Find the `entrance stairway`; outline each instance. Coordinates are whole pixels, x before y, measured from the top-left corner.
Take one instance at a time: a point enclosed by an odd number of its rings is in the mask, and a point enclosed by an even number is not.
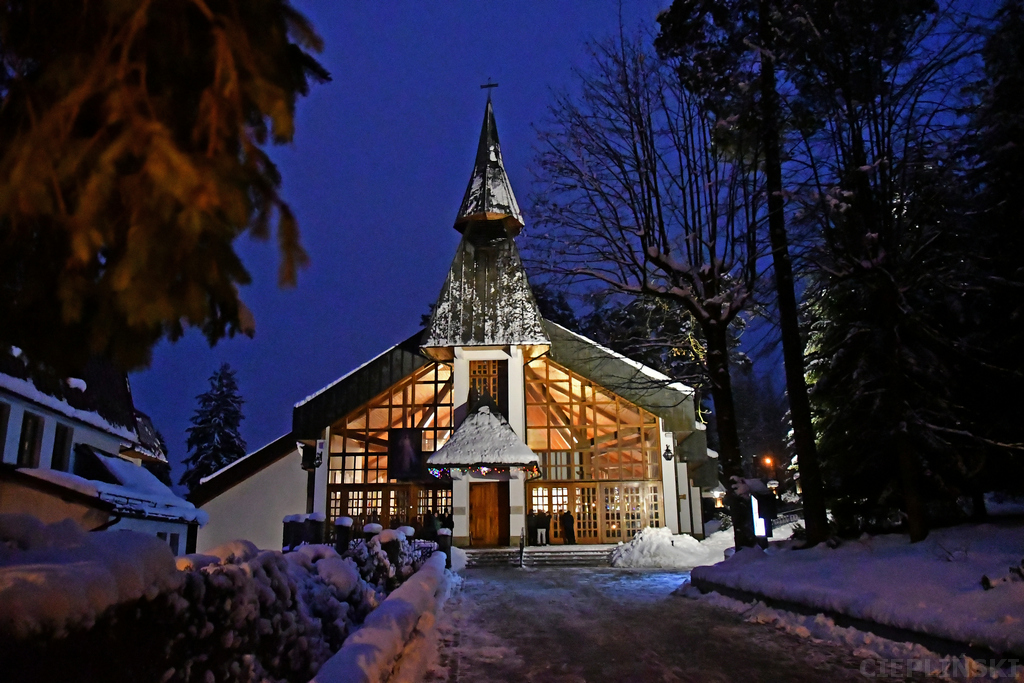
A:
[[[551,545],[538,547],[526,547],[523,557],[523,565],[529,567],[593,567],[608,566],[612,545]],[[482,567],[519,566],[520,551],[516,546],[506,548],[482,549],[467,549],[467,567]]]

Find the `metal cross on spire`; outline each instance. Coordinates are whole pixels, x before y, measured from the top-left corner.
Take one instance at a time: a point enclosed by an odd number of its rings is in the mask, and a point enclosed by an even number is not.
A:
[[[480,86],[481,89],[488,89],[488,100],[492,99],[491,98],[491,93],[492,89],[498,87],[499,83],[492,83],[490,76],[487,83]]]

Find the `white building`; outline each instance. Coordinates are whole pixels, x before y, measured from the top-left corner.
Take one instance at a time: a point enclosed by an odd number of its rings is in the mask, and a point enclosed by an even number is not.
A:
[[[175,494],[152,472],[169,471],[164,450],[148,417],[134,407],[127,376],[98,361],[90,364],[81,377],[61,381],[32,378],[19,350],[0,354],[0,513],[30,513],[48,523],[70,518],[87,529],[129,529],[155,535],[167,541],[175,555],[185,553],[195,541],[196,528],[206,520],[206,514]]]

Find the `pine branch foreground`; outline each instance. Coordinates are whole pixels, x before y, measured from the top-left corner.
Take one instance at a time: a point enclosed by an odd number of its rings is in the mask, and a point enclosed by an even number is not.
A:
[[[147,0],[132,2],[0,2],[0,346],[17,345],[36,364],[71,375],[93,355],[107,356],[125,371],[148,365],[151,347],[162,338],[176,339],[190,326],[200,328],[211,344],[238,331],[252,334],[255,325],[237,290],[251,280],[233,245],[243,232],[265,240],[274,229],[281,254],[280,284],[292,284],[306,260],[294,216],[278,193],[281,177],[263,148],[269,142],[284,143],[293,139],[296,98],[307,93],[310,81],[329,81],[329,75],[310,54],[323,46],[310,24],[284,0]]]

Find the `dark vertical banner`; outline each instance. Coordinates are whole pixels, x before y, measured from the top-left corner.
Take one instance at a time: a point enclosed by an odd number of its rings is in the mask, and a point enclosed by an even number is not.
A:
[[[425,460],[422,449],[422,428],[399,428],[389,430],[388,461],[388,478],[400,481],[422,480],[426,476]]]

